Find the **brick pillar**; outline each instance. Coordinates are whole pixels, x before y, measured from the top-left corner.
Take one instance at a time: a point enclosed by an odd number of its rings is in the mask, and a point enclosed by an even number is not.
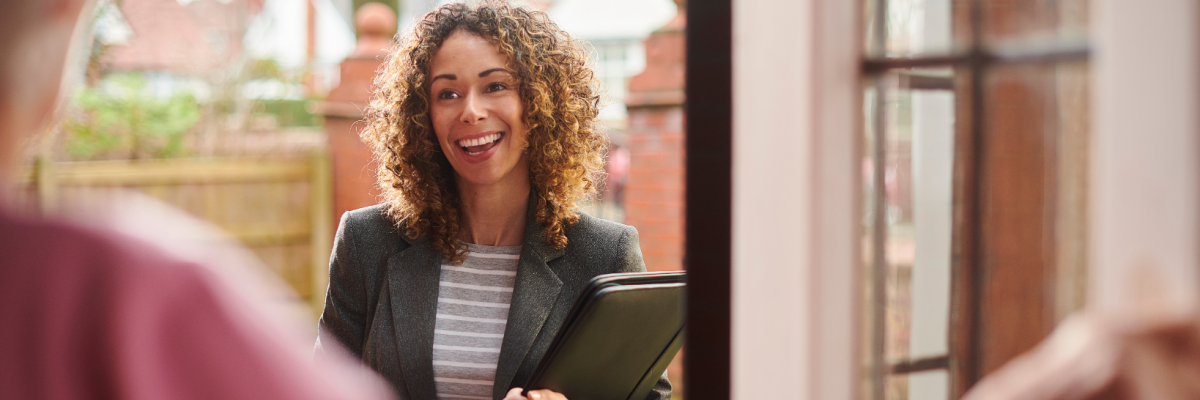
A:
[[[676,17],[645,40],[646,66],[644,71],[630,80],[626,103],[628,111],[628,149],[630,153],[630,169],[625,188],[625,222],[638,229],[643,255],[648,271],[682,270],[684,222],[684,114],[685,30],[686,22],[683,4],[678,0],[679,12]]]
[[[625,222],[638,229],[643,256],[648,271],[683,270],[684,226],[684,206],[685,118],[683,106],[685,98],[685,0],[675,0],[678,7],[678,14],[668,24],[653,33],[644,41],[646,52],[646,69],[630,80],[626,101],[628,120],[627,132],[630,167],[624,194]],[[683,360],[686,345],[668,367],[668,374],[678,398],[685,398]]]
[[[318,111],[325,116],[325,125],[333,169],[334,209],[334,218],[339,219],[344,212],[378,203],[379,192],[376,187],[375,170],[371,152],[360,139],[362,112],[369,100],[374,73],[380,65],[396,29],[396,16],[388,6],[378,3],[367,3],[358,10],[355,16],[358,40],[354,53],[342,62],[339,86],[330,91],[326,101],[319,104]]]

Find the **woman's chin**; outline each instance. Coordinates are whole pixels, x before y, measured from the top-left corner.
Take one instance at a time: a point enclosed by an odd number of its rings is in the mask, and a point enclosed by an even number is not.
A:
[[[461,169],[456,169],[456,177],[460,187],[465,186],[478,189],[486,188],[499,189],[509,187],[520,190],[528,190],[529,184],[528,175],[527,171],[518,171],[519,168],[512,168],[507,171],[502,171],[491,168],[478,169],[474,168],[469,168],[465,171]]]

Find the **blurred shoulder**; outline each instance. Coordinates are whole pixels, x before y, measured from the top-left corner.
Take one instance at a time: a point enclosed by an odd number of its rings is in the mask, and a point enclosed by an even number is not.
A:
[[[0,213],[0,259],[4,259],[8,265],[19,267],[5,270],[16,272],[22,267],[30,268],[26,272],[36,269],[38,274],[44,276],[60,274],[83,276],[82,272],[113,274],[126,272],[149,273],[141,270],[164,265],[177,265],[181,263],[166,256],[152,247],[117,232],[104,231],[53,220],[28,218]]]

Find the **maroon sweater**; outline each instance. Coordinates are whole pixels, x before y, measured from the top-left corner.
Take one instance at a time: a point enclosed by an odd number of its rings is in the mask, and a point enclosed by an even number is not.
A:
[[[173,259],[144,243],[118,235],[58,223],[23,219],[0,212],[0,399],[323,399],[352,397],[353,390],[343,390],[331,376],[319,373],[301,351],[288,348],[269,330],[261,329],[225,297],[226,292],[209,270]]]

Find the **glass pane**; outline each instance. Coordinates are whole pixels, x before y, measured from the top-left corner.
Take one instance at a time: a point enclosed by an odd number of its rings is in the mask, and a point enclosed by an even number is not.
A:
[[[862,340],[864,391],[862,399],[877,399],[876,394],[882,393],[884,363],[883,359],[884,313],[887,309],[878,303],[883,301],[880,295],[883,279],[875,264],[876,253],[883,253],[875,248],[884,243],[875,241],[877,234],[875,227],[876,189],[874,161],[877,147],[876,133],[879,129],[882,112],[877,111],[881,103],[876,100],[877,86],[868,82],[864,87],[863,108],[864,132],[862,162],[862,198],[860,203],[863,207],[862,213],[863,233],[862,243],[863,271],[863,302],[862,325],[863,329]]]
[[[978,219],[981,237],[979,273],[986,277],[977,289],[980,296],[981,364],[984,372],[990,371],[1037,344],[1053,327],[1057,319],[1081,305],[1086,261],[1085,236],[1086,213],[1087,69],[1083,63],[1033,66],[1005,66],[992,69],[985,78],[985,106],[981,178],[984,184],[981,194],[982,207]]]
[[[870,321],[866,352],[872,373],[871,398],[908,398],[909,382],[900,376],[883,376],[887,366],[915,359],[945,355],[948,351],[953,176],[954,166],[954,85],[952,72],[948,69],[895,71],[881,77],[865,92],[866,152],[863,163],[864,192],[864,258],[872,284],[867,286]]]
[[[947,354],[947,340],[950,290],[950,265],[952,218],[952,188],[954,164],[954,96],[952,91],[907,91],[910,97],[911,133],[908,139],[909,163],[897,168],[910,168],[911,182],[910,198],[901,201],[911,202],[911,215],[902,221],[909,224],[912,246],[911,277],[912,307],[909,358],[919,358]]]
[[[944,54],[952,52],[956,46],[952,33],[951,14],[952,0],[869,0],[864,8],[867,31],[865,36],[867,55],[871,57],[906,57],[924,54]]]
[[[1053,45],[1083,45],[1086,41],[1089,22],[1089,6],[1087,0],[1006,0],[1002,1],[982,1],[983,8],[985,40],[988,45],[1005,48],[1022,47],[1043,47]]]
[[[949,373],[945,370],[936,370],[914,373],[907,376],[908,380],[907,391],[908,399],[918,400],[944,400],[950,398],[949,389]]]
[[[886,376],[883,396],[878,398],[890,400],[946,400],[950,398],[950,393],[949,371],[943,369],[928,371],[917,372],[910,374],[892,375]]]

